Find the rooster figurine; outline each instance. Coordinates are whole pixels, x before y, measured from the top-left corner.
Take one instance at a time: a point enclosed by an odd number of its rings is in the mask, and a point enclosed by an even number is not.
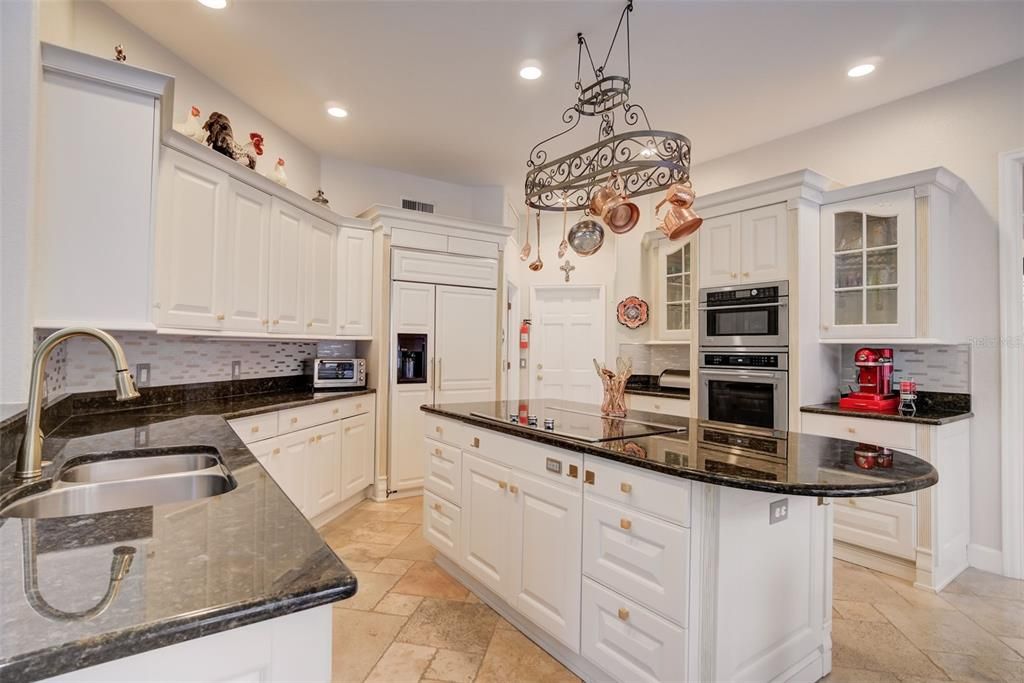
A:
[[[198,107],[192,105],[188,116],[183,124],[175,124],[175,129],[182,134],[200,143],[204,143],[207,134],[201,125],[199,117],[201,113]]]
[[[287,177],[284,170],[285,162],[282,158],[278,158],[274,167],[274,172],[270,179],[283,187],[287,187]]]
[[[257,132],[250,133],[250,143],[241,146],[235,141],[230,121],[227,116],[218,112],[213,112],[202,128],[208,134],[205,141],[214,150],[254,170],[256,166],[256,157],[263,154],[263,136]]]
[[[249,133],[250,142],[242,146],[235,144],[235,160],[253,170],[256,168],[256,157],[260,156],[264,153],[263,144],[264,140],[262,134],[255,132]]]

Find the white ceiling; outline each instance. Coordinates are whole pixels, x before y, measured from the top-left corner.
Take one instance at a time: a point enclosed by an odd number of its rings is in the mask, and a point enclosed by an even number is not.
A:
[[[460,183],[521,186],[527,154],[535,142],[560,130],[562,111],[575,100],[576,31],[586,33],[596,60],[603,58],[623,4],[616,1],[535,2],[475,1],[358,2],[229,0],[229,8],[216,13],[191,0],[108,0],[108,5],[318,152]],[[637,0],[632,17],[632,101],[643,105],[654,127],[682,132],[693,140],[693,162],[697,163],[854,113],[1024,56],[1024,2],[664,2]],[[876,73],[858,81],[845,77],[846,69],[870,56],[884,59]],[[517,77],[521,61],[538,58],[545,69],[541,80],[528,82]],[[594,140],[597,128],[579,126],[564,152]],[[338,100],[352,113],[346,120],[331,119],[323,112],[326,100]],[[624,60],[613,57],[608,72],[624,71]]]

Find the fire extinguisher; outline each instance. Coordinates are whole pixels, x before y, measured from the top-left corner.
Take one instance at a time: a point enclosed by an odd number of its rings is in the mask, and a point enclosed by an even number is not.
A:
[[[524,319],[520,327],[520,340],[519,345],[520,349],[528,349],[529,345],[529,332],[531,323],[529,319]]]

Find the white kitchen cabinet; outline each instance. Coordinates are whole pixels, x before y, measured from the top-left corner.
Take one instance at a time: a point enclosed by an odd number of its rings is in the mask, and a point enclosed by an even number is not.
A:
[[[343,461],[342,430],[340,422],[336,421],[312,428],[308,444],[309,452],[307,456],[306,481],[307,516],[313,517],[329,509],[343,500],[342,489],[342,473]]]
[[[776,204],[706,219],[699,232],[700,254],[700,287],[710,287],[776,281],[789,279],[788,254],[789,247],[787,210],[785,204]]]
[[[234,179],[228,179],[227,222],[220,272],[224,274],[224,285],[221,290],[223,298],[221,312],[224,316],[222,329],[234,331],[266,332],[268,324],[270,231],[270,196]]]
[[[306,250],[303,267],[305,278],[304,307],[305,311],[305,332],[314,335],[334,336],[337,332],[337,228],[323,220],[313,217],[308,217],[306,232]]]
[[[914,190],[908,189],[821,206],[821,337],[855,339],[915,337],[916,332],[916,231]]]
[[[435,403],[453,403],[494,400],[497,354],[496,290],[456,286],[436,285],[435,385],[437,389],[434,399]],[[473,334],[467,334],[466,330],[473,330]]]
[[[157,294],[155,303],[158,323],[163,327],[202,329],[221,329],[223,324],[223,289],[226,284],[225,258],[228,211],[229,177],[222,172],[183,154],[164,148],[161,155],[157,226]]]
[[[365,490],[374,480],[374,417],[375,413],[373,411],[342,419],[341,424],[341,500],[345,500]]]
[[[691,238],[679,241],[662,241],[658,248],[658,289],[656,321],[658,338],[667,341],[685,341],[690,339],[695,316],[693,309],[693,243]]]
[[[345,337],[365,338],[372,336],[373,243],[373,235],[371,231],[347,227],[341,227],[338,234],[338,288],[337,292],[338,310],[338,334]]]
[[[425,438],[426,453],[426,472],[424,480],[424,488],[429,491],[458,505],[461,501],[461,451],[456,447],[429,438]]]
[[[309,516],[312,508],[307,496],[307,475],[311,448],[315,443],[315,428],[310,428],[274,438],[274,449],[279,449],[279,453],[272,450],[269,462],[268,472],[301,512]]]
[[[270,262],[270,297],[269,306],[270,324],[269,331],[273,333],[303,334],[307,331],[303,321],[305,285],[304,265],[305,237],[310,221],[310,215],[274,197],[271,208]]]
[[[917,505],[897,502],[880,498],[835,499],[835,523],[834,536],[835,540],[869,548],[892,556],[916,560],[917,530]]]
[[[512,473],[511,469],[464,452],[462,460],[462,508],[464,512],[462,527],[462,566],[486,586],[507,600],[513,603],[512,592],[513,588],[511,564],[515,551],[509,538],[504,534],[495,534],[494,529],[508,529],[513,519],[513,501],[508,489]]]
[[[424,509],[423,514],[423,534],[425,539],[442,553],[458,563],[460,559],[461,537],[461,508],[440,497],[425,490],[423,498]]]

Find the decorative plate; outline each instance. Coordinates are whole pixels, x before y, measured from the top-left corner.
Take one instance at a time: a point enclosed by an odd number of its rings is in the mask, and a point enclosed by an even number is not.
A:
[[[630,329],[635,329],[647,323],[648,319],[649,308],[648,303],[636,296],[629,296],[620,302],[617,307],[617,318],[619,323]]]

